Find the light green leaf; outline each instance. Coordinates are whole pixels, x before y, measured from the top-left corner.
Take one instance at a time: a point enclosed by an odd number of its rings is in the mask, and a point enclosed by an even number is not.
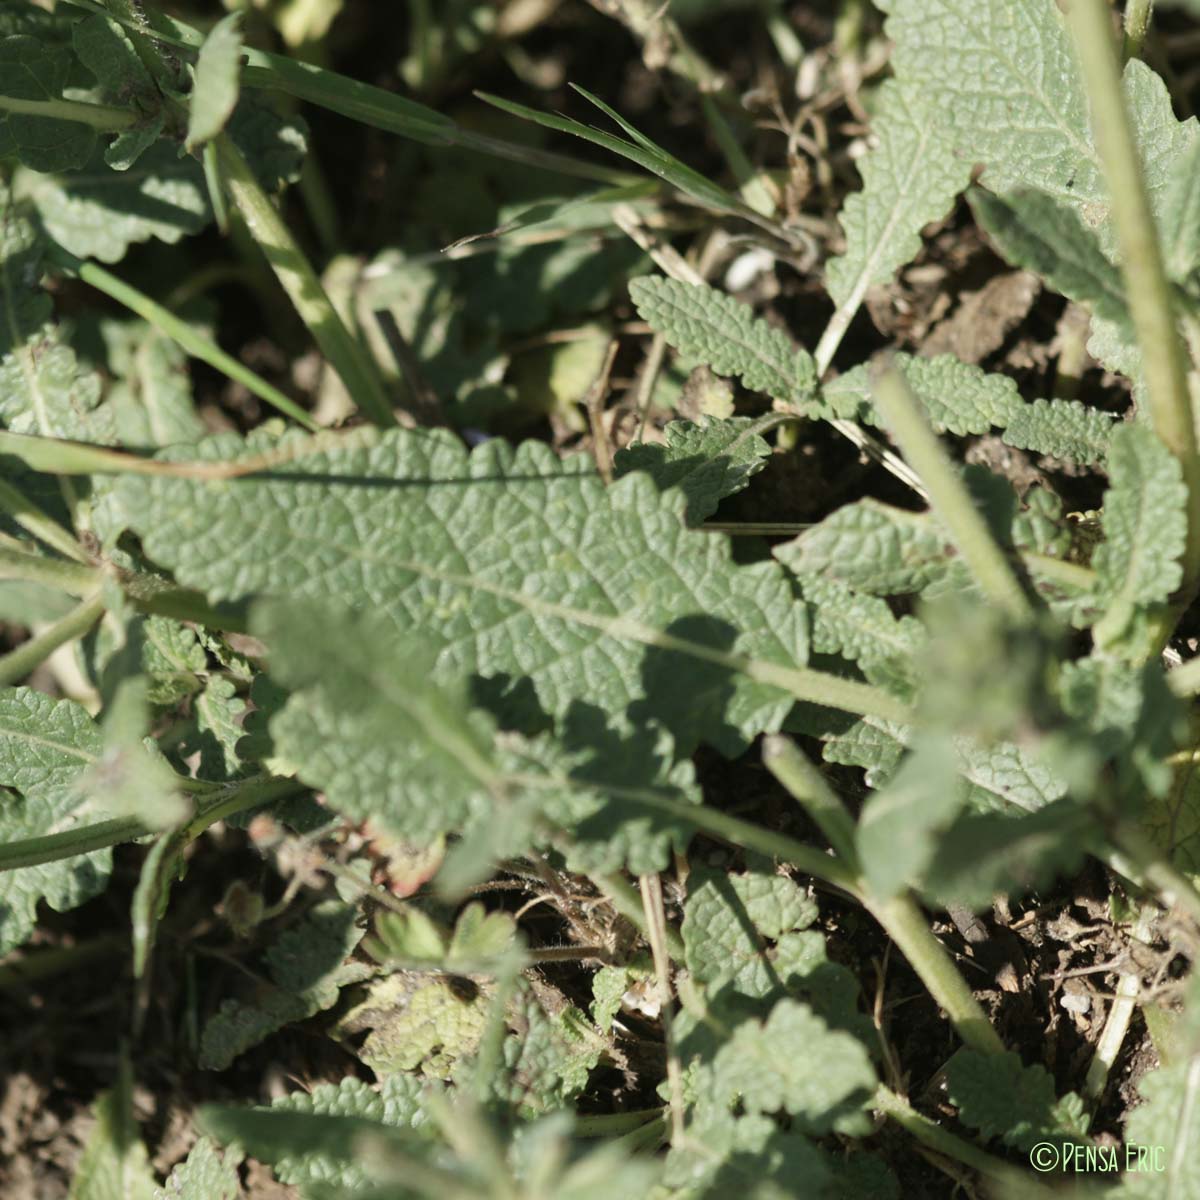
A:
[[[877,96],[877,114],[872,123],[873,147],[860,162],[863,188],[848,198],[840,215],[847,248],[842,255],[829,261],[826,276],[827,287],[835,305],[856,308],[870,286],[888,281],[898,268],[915,258],[921,246],[920,230],[948,214],[956,195],[968,186],[972,161],[957,153],[941,129],[942,119],[935,109],[924,102],[921,94],[894,80],[883,83]]]
[[[820,575],[867,594],[883,596],[921,591],[936,581],[944,580],[951,565],[952,544],[930,515],[900,509],[869,499],[845,505],[792,541],[773,548],[774,557],[798,576]]]
[[[721,374],[738,376],[748,390],[761,392],[800,411],[809,410],[816,379],[812,356],[797,347],[786,333],[756,317],[750,307],[707,285],[694,285],[667,278],[643,277],[630,282],[630,293],[641,316],[679,352]]]
[[[1128,629],[1138,610],[1166,600],[1182,581],[1180,560],[1187,540],[1186,493],[1180,465],[1150,428],[1126,423],[1113,431],[1108,462],[1109,480],[1102,517],[1105,540],[1094,555],[1093,564],[1098,578],[1098,599],[1107,611],[1094,632],[1102,645],[1114,644]]]
[[[164,1187],[155,1191],[155,1200],[242,1200],[243,1195],[237,1171],[241,1155],[233,1151],[220,1151],[208,1137],[201,1137],[194,1145],[186,1160],[174,1168]]]
[[[271,984],[260,984],[246,1000],[227,998],[203,1028],[198,1060],[201,1069],[224,1070],[240,1055],[281,1028],[332,1007],[337,1002],[341,988],[364,977],[371,969],[364,964],[345,963],[364,933],[356,924],[357,908],[331,900],[314,907],[303,922],[284,933],[264,956]]]
[[[123,1102],[117,1092],[104,1094],[94,1106],[97,1122],[85,1147],[71,1185],[68,1200],[154,1200],[157,1191],[147,1152],[138,1134],[127,1097]]]
[[[879,7],[889,14],[885,28],[895,44],[892,63],[896,76],[927,119],[941,118],[950,149],[965,165],[984,164],[982,184],[1001,196],[1020,188],[1033,188],[1074,209],[1087,227],[1100,230],[1105,253],[1113,251],[1108,194],[1092,136],[1082,77],[1058,7],[1050,0],[879,0]],[[1177,122],[1165,84],[1136,58],[1126,65],[1123,84],[1153,206],[1157,209],[1173,160],[1196,138],[1196,122]]]
[[[186,355],[177,343],[146,322],[105,321],[101,328],[108,353],[108,367],[115,380],[107,392],[107,401],[113,411],[118,441],[130,448],[148,448],[195,441],[204,435],[205,427],[195,412]]]
[[[1020,188],[1002,198],[976,188],[970,199],[974,213],[1000,254],[1012,265],[1036,272],[1055,292],[1087,307],[1099,318],[1117,323],[1124,331],[1130,328],[1127,299],[1120,270],[1104,255],[1097,232],[1084,224],[1077,210],[1042,192]]]
[[[215,138],[224,128],[238,103],[242,46],[241,14],[234,11],[217,23],[206,38],[198,54],[190,105],[186,147],[191,150]]]
[[[269,594],[364,606],[438,647],[438,678],[469,674],[529,676],[539,701],[551,716],[562,716],[575,701],[586,701],[613,717],[640,721],[653,711],[688,755],[700,739],[736,751],[750,735],[778,726],[791,703],[779,690],[671,650],[647,649],[618,633],[630,623],[779,663],[800,663],[807,654],[804,620],[781,570],[771,563],[734,567],[727,541],[684,527],[679,493],[659,494],[644,476],[632,473],[606,489],[581,459],[563,461],[546,445],[527,443],[515,451],[493,440],[468,455],[448,433],[398,431],[360,436],[318,449],[306,438],[215,438],[186,451],[188,456],[217,461],[269,448],[280,464],[251,477],[208,483],[173,478],[121,477],[114,491],[150,557],[215,599]]]
[[[94,127],[81,122],[11,111],[0,105],[0,158],[16,156],[33,170],[48,172],[77,169],[86,163],[98,143]],[[53,46],[37,38],[20,34],[0,39],[0,97],[11,97],[16,101],[51,102],[60,100],[69,76],[73,55],[66,49]]]
[[[100,731],[82,707],[70,700],[55,701],[31,688],[4,688],[0,690],[0,790],[0,806],[0,838],[6,842],[41,836],[70,828],[84,798],[75,789],[82,774],[97,762],[104,746]],[[102,891],[111,868],[111,850],[102,850],[83,856],[0,873],[0,953],[22,944],[35,927],[38,901],[44,901],[55,911],[67,911]]]
[[[814,574],[796,576],[801,591],[810,608],[812,650],[824,654],[837,654],[857,663],[868,679],[877,684],[906,692],[913,690],[917,682],[919,661],[927,643],[925,628],[912,616],[895,617],[885,599],[860,593],[838,581]]]
[[[986,372],[949,354],[926,359],[898,352],[892,359],[924,406],[935,429],[961,435],[986,433],[994,426],[1005,426],[1020,409],[1021,402],[1015,381],[1004,375]],[[864,364],[845,373],[823,388],[822,396],[840,413],[849,410],[859,419],[875,425],[881,425],[872,400],[871,366]]]
[[[84,163],[81,170],[63,174],[43,174],[19,169],[14,178],[14,192],[34,204],[50,236],[75,256],[113,263],[124,257],[130,245],[154,238],[172,244],[204,227],[211,217],[201,167],[191,156],[179,156],[177,148],[164,141],[149,148],[132,168],[117,173],[97,154]]]
[[[690,874],[682,929],[687,967],[694,979],[714,991],[727,982],[746,996],[762,997],[781,985],[776,948],[767,946],[765,941],[778,942],[785,935],[807,929],[817,918],[817,906],[798,885],[786,877],[758,872],[736,875],[697,867]]]
[[[1200,265],[1200,139],[1196,139],[1188,149],[1173,161],[1164,189],[1160,217],[1160,234],[1165,266],[1170,277],[1178,283],[1187,283]]]
[[[1060,459],[1095,466],[1104,462],[1117,418],[1112,414],[1073,400],[1051,399],[1037,399],[1016,408],[1001,436],[1007,445]]]
[[[1114,1196],[1122,1200],[1170,1200],[1174,1197],[1189,1197],[1200,1194],[1200,1161],[1191,1151],[1200,1135],[1200,1056],[1192,1055],[1166,1066],[1161,1066],[1143,1076],[1137,1086],[1143,1102],[1131,1110],[1125,1125],[1126,1144],[1163,1149],[1162,1156],[1150,1160],[1154,1164],[1162,1163],[1162,1169],[1126,1172]]]
[[[771,453],[770,445],[754,431],[754,420],[736,417],[720,420],[702,415],[699,421],[673,421],[665,427],[663,444],[635,442],[615,455],[614,470],[617,478],[637,470],[648,473],[660,489],[679,487],[687,498],[687,522],[696,526],[715,512],[721,500],[744,489],[752,475],[761,470]]]
[[[856,848],[873,895],[889,900],[907,887],[917,884],[936,853],[940,838],[966,803],[965,790],[956,778],[956,762],[948,744],[933,743],[923,746],[905,762],[896,775],[882,790],[872,793],[864,805],[856,835]]]
[[[1059,1143],[1080,1140],[1085,1138],[1090,1120],[1079,1097],[1072,1092],[1056,1099],[1053,1077],[1039,1064],[1025,1066],[1016,1052],[990,1056],[965,1048],[958,1051],[945,1066],[946,1080],[951,1101],[959,1107],[961,1120],[990,1138],[999,1136],[1006,1145],[1027,1151],[1036,1143],[1048,1141]]]
[[[277,1121],[282,1130],[288,1128],[282,1114],[355,1119],[358,1131],[374,1126],[427,1135],[431,1130],[422,1106],[423,1094],[431,1085],[412,1075],[397,1073],[384,1076],[376,1089],[352,1076],[337,1083],[318,1084],[310,1093],[295,1091],[273,1102],[269,1112],[282,1115]],[[320,1185],[351,1190],[369,1183],[348,1138],[343,1154],[334,1143],[300,1137],[277,1142],[269,1151],[262,1143],[250,1145],[253,1153],[272,1162],[276,1176],[282,1183],[302,1187]],[[297,1128],[323,1128],[315,1123]],[[337,1128],[337,1122],[330,1121],[325,1126]]]
[[[40,286],[43,246],[35,230],[7,189],[0,189],[0,297],[3,301],[3,315],[0,319],[0,424],[15,432],[85,441],[110,440],[111,415],[104,409],[97,409],[100,399],[100,380],[94,373],[81,371],[71,347],[59,342],[50,299]]]
[[[738,1101],[748,1113],[790,1113],[794,1130],[817,1135],[845,1127],[848,1120],[855,1123],[876,1089],[876,1074],[866,1050],[856,1038],[845,1032],[832,1030],[807,1005],[786,998],[776,1004],[766,1022],[748,1021],[738,1026],[714,1059],[714,1084],[720,1097]]]

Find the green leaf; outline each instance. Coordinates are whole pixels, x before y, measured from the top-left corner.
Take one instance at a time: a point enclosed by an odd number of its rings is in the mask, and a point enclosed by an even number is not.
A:
[[[1083,79],[1057,6],[1045,0],[880,0],[879,7],[889,14],[885,28],[895,45],[892,61],[895,74],[926,119],[941,119],[950,151],[965,165],[984,163],[983,186],[1002,196],[1023,187],[1040,191],[1073,209],[1089,228],[1099,229],[1106,254],[1113,248],[1108,191],[1092,136]],[[1123,85],[1153,207],[1157,210],[1173,162],[1196,138],[1196,123],[1176,121],[1165,84],[1136,58],[1126,65]]]
[[[806,1005],[784,998],[775,1005],[765,1023],[750,1020],[739,1025],[717,1054],[714,1063],[714,1084],[719,1096],[731,1102],[736,1099],[747,1112],[771,1113],[783,1111],[791,1115],[793,1128],[813,1135],[862,1125],[858,1119],[877,1087],[875,1070],[863,1045],[848,1033],[831,1029]]]
[[[1087,1133],[1089,1118],[1079,1097],[1070,1092],[1060,1100],[1056,1098],[1053,1079],[1042,1065],[1025,1066],[1015,1051],[999,1055],[986,1055],[972,1049],[961,1049],[945,1065],[945,1074],[951,1101],[959,1107],[961,1119],[989,1138],[1000,1137],[1004,1144],[1026,1151],[1039,1142],[1049,1141],[1059,1143],[1083,1139]]]
[[[148,448],[195,441],[204,435],[205,427],[195,412],[186,355],[178,344],[154,327],[142,321],[105,321],[101,327],[108,354],[108,367],[114,378],[105,398],[113,413],[118,441],[127,448]]]
[[[641,316],[679,352],[721,374],[738,376],[747,389],[763,393],[800,411],[809,410],[816,382],[815,369],[811,356],[796,346],[787,334],[757,317],[749,307],[713,287],[657,277],[643,277],[630,282],[630,293]]]
[[[899,509],[868,498],[842,507],[792,541],[773,548],[774,557],[799,577],[823,576],[870,595],[912,594],[945,579],[952,565],[953,545],[929,514]]]
[[[77,170],[66,174],[44,174],[21,170],[16,173],[13,184],[15,193],[35,206],[49,235],[73,255],[113,263],[123,258],[131,245],[154,238],[172,244],[206,226],[211,216],[201,168],[193,158],[179,155],[176,148],[163,140],[144,152],[135,166],[121,173],[112,169],[98,152]]]
[[[1200,1136],[1200,1057],[1193,1055],[1147,1073],[1137,1083],[1142,1102],[1132,1109],[1125,1123],[1126,1145],[1153,1148],[1162,1147],[1165,1152],[1150,1161],[1162,1168],[1127,1172],[1114,1195],[1121,1200],[1167,1200],[1171,1197],[1187,1197],[1200,1193],[1200,1166],[1195,1155],[1187,1152]]]
[[[1113,432],[1108,462],[1109,488],[1106,493],[1102,519],[1105,540],[1093,557],[1098,584],[1097,598],[1106,611],[1095,632],[1101,646],[1115,645],[1128,630],[1138,611],[1167,599],[1182,582],[1180,560],[1187,540],[1186,493],[1180,465],[1152,430],[1142,425],[1123,424]]]
[[[898,352],[892,360],[924,406],[934,429],[962,435],[987,433],[993,426],[1005,426],[1022,407],[1015,381],[1004,375],[986,372],[976,366],[962,362],[950,353],[926,359]],[[877,425],[881,424],[872,401],[871,366],[865,363],[845,373],[823,388],[822,396],[840,412],[850,410],[856,418]]]
[[[665,426],[663,443],[635,443],[618,451],[614,461],[614,471],[617,478],[635,471],[647,472],[661,490],[678,486],[687,498],[687,524],[698,525],[715,512],[721,500],[743,490],[752,476],[762,469],[771,453],[771,447],[754,429],[755,422],[751,419],[734,417],[721,420],[703,415],[698,421],[674,421]]]
[[[1119,269],[1104,255],[1096,230],[1084,224],[1078,211],[1043,192],[1021,188],[1002,198],[978,189],[971,194],[972,211],[1002,256],[1012,265],[1033,271],[1053,290],[1078,303],[1084,304],[1099,318],[1117,323],[1123,329],[1131,329],[1124,283]]]
[[[238,103],[242,52],[241,14],[234,11],[217,23],[207,36],[198,54],[190,103],[186,146],[189,151],[215,138],[225,127]]]
[[[82,774],[97,762],[104,746],[100,731],[82,707],[70,700],[55,701],[31,688],[4,688],[0,690],[0,789],[13,788],[14,792],[0,790],[0,839],[7,842],[46,835],[69,827],[84,798],[75,790]],[[73,908],[103,891],[111,866],[111,851],[104,850],[77,857],[0,873],[0,953],[24,943],[35,926],[38,901],[44,901],[57,912]]]
[[[942,118],[917,92],[894,80],[883,83],[877,97],[877,113],[872,122],[873,148],[859,162],[863,188],[848,198],[840,216],[846,244],[844,254],[829,261],[826,274],[827,289],[836,306],[857,306],[870,286],[889,281],[897,269],[912,260],[920,249],[922,227],[944,218],[970,179],[971,160],[956,153],[941,129]]]
[[[94,1107],[96,1124],[89,1137],[72,1180],[68,1200],[154,1200],[157,1189],[146,1149],[140,1138],[132,1110],[131,1083],[127,1065],[123,1063],[118,1086],[98,1099]]]
[[[265,963],[271,982],[260,986],[248,1000],[227,998],[205,1025],[201,1037],[199,1064],[202,1069],[224,1070],[241,1054],[281,1028],[324,1011],[336,1004],[342,987],[363,977],[370,970],[363,964],[349,964],[345,962],[363,935],[356,923],[356,908],[330,900],[315,907],[301,924],[283,934],[267,952]]]
[[[1013,447],[1091,466],[1101,465],[1106,459],[1113,429],[1117,419],[1114,415],[1073,400],[1051,399],[1037,399],[1016,408],[1001,436],[1004,442]]]
[[[242,1200],[243,1195],[237,1169],[241,1155],[233,1150],[221,1152],[208,1137],[201,1137],[192,1148],[186,1160],[173,1169],[163,1188],[155,1190],[155,1200]]]
[[[935,854],[941,837],[967,801],[964,790],[957,779],[954,758],[948,746],[935,743],[926,745],[907,760],[886,787],[872,794],[865,802],[856,835],[856,848],[872,893],[885,900],[918,883]]]
[[[352,1076],[337,1083],[318,1084],[311,1092],[293,1092],[273,1102],[269,1112],[282,1115],[276,1122],[283,1136],[269,1143],[257,1142],[250,1147],[257,1156],[270,1161],[280,1182],[301,1187],[320,1185],[351,1190],[370,1182],[349,1142],[343,1152],[338,1142],[325,1140],[323,1128],[337,1125],[333,1122],[296,1125],[296,1129],[313,1129],[320,1135],[314,1142],[305,1137],[289,1138],[283,1114],[354,1119],[358,1129],[367,1129],[370,1122],[379,1127],[426,1134],[431,1131],[422,1105],[423,1093],[431,1085],[410,1074],[388,1074],[374,1088]],[[238,1128],[238,1117],[232,1117],[232,1131]]]
[[[766,945],[810,927],[817,918],[817,906],[798,885],[786,877],[757,872],[735,875],[696,867],[690,874],[682,930],[687,968],[695,980],[715,990],[727,982],[744,995],[762,997],[779,987],[781,982],[775,959],[784,953]]]
[[[50,299],[40,286],[43,245],[31,223],[6,188],[0,190],[0,289],[4,316],[0,323],[0,424],[14,432],[85,441],[110,440],[111,414],[99,406],[101,385],[98,376],[80,369],[73,351],[59,340]]]
[[[919,621],[911,616],[896,618],[886,600],[860,593],[838,581],[814,574],[797,575],[797,582],[810,610],[812,649],[818,653],[839,655],[856,663],[871,682],[906,693],[916,688],[918,665],[927,641],[925,629]]]
[[[16,156],[33,170],[48,172],[77,169],[86,163],[97,145],[97,133],[92,126],[76,121],[11,111],[0,105],[0,158]],[[17,101],[51,102],[60,100],[69,77],[73,57],[68,50],[45,43],[41,39],[20,34],[0,39],[0,97],[10,97]]]
[[[1188,149],[1173,161],[1164,189],[1160,217],[1160,234],[1165,265],[1169,276],[1177,282],[1187,284],[1200,265],[1200,139],[1196,139]]]
[[[673,650],[646,648],[619,634],[632,623],[701,644],[786,664],[803,663],[807,651],[803,616],[780,569],[769,562],[736,568],[726,541],[684,527],[679,493],[659,494],[648,479],[632,473],[606,489],[582,459],[560,460],[549,447],[528,442],[515,451],[492,441],[467,454],[448,433],[395,431],[344,440],[325,450],[304,438],[211,438],[186,453],[207,461],[233,460],[246,451],[270,450],[279,464],[255,475],[212,484],[168,477],[121,477],[114,491],[150,557],[214,599],[270,594],[362,606],[438,646],[438,678],[457,678],[468,673],[529,677],[541,705],[554,717],[582,699],[613,717],[641,721],[650,713],[664,721],[685,755],[702,739],[735,752],[756,732],[778,727],[791,702],[781,691]]]
[[[681,192],[702,204],[720,211],[731,212],[744,211],[744,207],[737,198],[642,135],[607,105],[579,86],[572,84],[573,89],[599,108],[634,139],[628,141],[568,118],[556,116],[481,92],[476,93],[479,98],[501,110],[544,127],[573,135],[629,160],[675,187]]]

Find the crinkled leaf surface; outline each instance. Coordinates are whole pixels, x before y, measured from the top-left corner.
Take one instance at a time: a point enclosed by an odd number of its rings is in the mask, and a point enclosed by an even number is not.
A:
[[[921,228],[946,216],[957,194],[968,185],[972,164],[942,131],[942,116],[919,92],[891,79],[881,86],[877,99],[877,114],[872,123],[873,148],[859,163],[863,189],[848,198],[840,215],[847,249],[828,263],[826,282],[831,297],[837,305],[856,305],[870,286],[888,281],[897,269],[913,259],[921,247]]]
[[[1021,403],[1015,381],[1004,375],[986,372],[949,354],[926,359],[898,352],[893,360],[925,408],[934,428],[960,435],[985,433],[994,426],[1005,426],[1020,409]],[[843,374],[823,389],[823,397],[841,411],[851,406],[857,418],[880,425],[872,400],[871,366],[864,364]]]
[[[163,1188],[155,1190],[155,1200],[241,1200],[243,1195],[237,1169],[240,1156],[232,1150],[222,1151],[207,1137],[201,1137],[192,1148],[186,1160],[173,1169]]]
[[[0,688],[0,790],[0,808],[0,834],[5,842],[41,836],[69,828],[77,822],[76,812],[84,798],[74,790],[80,776],[94,765],[103,748],[102,734],[83,708],[71,700],[55,701],[31,688]],[[0,873],[0,953],[22,943],[34,928],[37,902],[43,900],[58,912],[77,906],[103,890],[111,865],[111,850],[101,850],[90,854]]]
[[[0,108],[0,158],[17,156],[32,169],[47,172],[77,169],[87,161],[97,143],[97,132],[87,124]],[[12,97],[16,101],[44,103],[60,100],[70,72],[73,57],[69,51],[23,33],[0,38],[0,96]]]
[[[1191,1150],[1200,1134],[1200,1055],[1193,1055],[1150,1072],[1137,1083],[1143,1102],[1132,1110],[1125,1124],[1125,1142],[1148,1147],[1164,1147],[1163,1170],[1127,1172],[1115,1194],[1121,1200],[1166,1200],[1200,1194],[1200,1162]]]
[[[745,488],[751,476],[762,469],[771,452],[770,446],[754,429],[755,422],[748,418],[731,417],[724,420],[703,416],[697,421],[673,421],[665,427],[663,443],[635,443],[618,452],[614,461],[614,472],[619,477],[634,471],[646,471],[660,489],[679,487],[687,498],[686,516],[689,524],[696,525],[714,513],[722,499]]]
[[[1078,401],[1056,399],[1036,399],[1015,409],[1002,434],[1003,441],[1010,446],[1087,465],[1099,465],[1105,460],[1116,419],[1114,415]]]
[[[581,459],[562,461],[546,446],[529,442],[514,450],[491,441],[469,455],[445,433],[397,431],[380,435],[367,446],[346,442],[320,450],[309,440],[214,438],[187,452],[209,461],[234,458],[248,449],[272,449],[291,459],[254,476],[207,483],[174,478],[123,477],[115,490],[149,556],[215,599],[274,593],[369,607],[401,629],[441,642],[438,673],[528,676],[546,712],[560,716],[575,700],[585,700],[614,717],[667,710],[663,719],[685,755],[702,739],[735,752],[756,732],[777,727],[790,705],[784,694],[679,652],[645,647],[611,626],[618,618],[695,642],[785,663],[803,662],[807,651],[803,614],[777,565],[733,566],[727,542],[684,527],[679,493],[660,494],[644,475],[628,475],[607,489]]]
[[[677,350],[689,359],[709,366],[719,374],[738,376],[746,387],[806,412],[816,380],[812,356],[798,348],[786,333],[754,315],[752,308],[707,285],[691,284],[668,278],[644,277],[631,281],[630,293],[642,317]]]

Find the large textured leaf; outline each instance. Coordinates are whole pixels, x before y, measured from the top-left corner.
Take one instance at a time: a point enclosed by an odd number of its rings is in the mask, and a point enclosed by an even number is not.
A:
[[[90,441],[110,439],[109,413],[98,408],[101,385],[96,374],[82,371],[71,348],[60,342],[52,319],[52,301],[40,287],[42,246],[33,226],[6,189],[0,189],[0,326],[0,424],[15,432]]]
[[[707,646],[786,663],[802,663],[807,652],[804,619],[779,568],[767,563],[735,568],[725,541],[685,529],[678,492],[659,493],[644,475],[631,474],[606,489],[582,460],[560,460],[544,445],[529,443],[514,451],[492,441],[468,455],[449,434],[397,431],[320,450],[304,438],[242,440],[229,436],[208,440],[190,452],[212,462],[267,447],[295,458],[253,476],[212,483],[173,478],[123,477],[115,493],[151,557],[215,599],[274,593],[368,607],[439,646],[437,669],[448,677],[469,673],[529,678],[545,711],[561,717],[574,701],[585,701],[610,715],[640,721],[652,713],[666,724],[686,755],[701,739],[734,751],[758,731],[778,727],[790,703],[781,692],[674,650],[644,646],[611,624],[618,620],[645,642],[653,628]]]
[[[892,80],[881,86],[872,130],[875,146],[861,161],[862,190],[848,198],[840,215],[847,246],[842,255],[829,261],[826,279],[829,292],[836,305],[856,306],[871,285],[888,281],[896,270],[914,258],[920,248],[920,229],[946,215],[958,193],[968,185],[972,162],[956,150],[941,129],[941,115],[916,91]]]
[[[1128,1144],[1163,1149],[1149,1161],[1159,1169],[1127,1172],[1120,1187],[1114,1194],[1121,1200],[1170,1200],[1200,1194],[1200,1160],[1189,1151],[1200,1135],[1200,1055],[1194,1054],[1148,1073],[1137,1083],[1143,1102],[1133,1109],[1126,1122],[1125,1135]]]
[[[271,648],[271,674],[296,690],[270,724],[277,752],[311,785],[325,790],[330,804],[359,822],[374,819],[402,836],[424,844],[444,833],[471,827],[489,857],[523,851],[548,821],[572,830],[571,862],[593,868],[659,871],[668,865],[672,848],[683,849],[690,830],[670,813],[661,814],[625,795],[637,791],[676,804],[695,801],[691,764],[674,764],[670,738],[646,723],[623,739],[607,727],[600,712],[577,704],[568,713],[557,738],[500,734],[490,714],[471,707],[463,680],[440,684],[430,679],[436,647],[398,634],[391,623],[289,605],[270,605],[257,608],[253,626]],[[331,627],[340,630],[336,642],[327,638]],[[503,831],[502,843],[486,835]]]
[[[83,799],[74,789],[81,775],[94,764],[104,747],[101,732],[81,706],[69,700],[56,701],[30,688],[4,688],[0,690],[0,836],[5,842],[41,836],[71,828]],[[104,887],[111,865],[111,850],[102,850],[80,857],[0,873],[0,953],[22,943],[35,926],[36,906],[41,899],[58,912],[70,909],[97,894]]]
[[[1093,557],[1098,579],[1098,599],[1107,607],[1102,623],[1105,638],[1118,638],[1133,618],[1136,610],[1164,600],[1179,586],[1183,571],[1179,561],[1187,539],[1186,492],[1179,463],[1150,429],[1140,425],[1123,425],[1114,432],[1109,455],[1109,486],[1101,518],[1106,540]]]
[[[242,1200],[243,1195],[236,1167],[241,1156],[232,1151],[220,1151],[208,1137],[202,1137],[193,1146],[186,1160],[174,1168],[163,1187],[155,1191],[155,1200]]]
[[[1087,465],[1099,465],[1105,460],[1116,419],[1114,415],[1076,401],[1055,398],[1035,400],[1017,407],[1002,434],[1003,442],[1014,447]]]
[[[91,126],[78,122],[14,111],[0,104],[0,158],[18,157],[35,171],[54,171],[75,169],[85,164],[97,143],[97,134]],[[0,97],[43,104],[61,99],[72,66],[72,55],[66,49],[46,44],[39,38],[19,34],[0,39]]]
[[[689,524],[698,524],[713,513],[722,499],[743,489],[752,475],[761,470],[771,452],[769,444],[754,431],[752,419],[735,417],[722,420],[703,416],[698,422],[673,421],[665,428],[663,444],[636,443],[618,451],[613,467],[618,477],[634,471],[646,471],[659,488],[679,487],[687,497],[687,519]]]
[[[992,426],[1005,426],[1022,407],[1015,381],[999,373],[990,373],[947,354],[930,359],[897,353],[893,360],[926,410],[935,429],[961,435],[986,433]],[[840,412],[852,406],[855,416],[872,424],[881,425],[872,400],[871,366],[865,363],[843,374],[823,389],[823,397]]]
[[[1040,191],[1021,188],[1002,198],[977,189],[971,199],[976,217],[1004,258],[1012,265],[1034,271],[1056,292],[1087,307],[1101,319],[1117,323],[1122,330],[1130,328],[1124,283],[1118,268],[1104,255],[1097,232],[1085,224],[1077,210]]]
[[[709,366],[720,374],[738,376],[748,390],[757,391],[806,412],[815,383],[815,370],[810,354],[799,349],[786,334],[755,315],[748,306],[711,287],[663,278],[646,277],[632,280],[629,291],[642,317],[674,347],[690,359]]]
[[[1055,0],[880,0],[879,7],[889,14],[885,29],[895,44],[893,64],[898,80],[919,100],[922,112],[941,114],[952,151],[966,164],[983,164],[982,182],[989,190],[1003,194],[1024,186],[1042,191],[1075,210],[1089,227],[1102,228],[1105,251],[1112,251],[1108,195],[1090,129],[1086,96],[1075,56]],[[1145,177],[1153,205],[1158,206],[1173,160],[1196,138],[1196,122],[1177,122],[1165,84],[1136,58],[1125,67],[1124,90],[1145,167]]]

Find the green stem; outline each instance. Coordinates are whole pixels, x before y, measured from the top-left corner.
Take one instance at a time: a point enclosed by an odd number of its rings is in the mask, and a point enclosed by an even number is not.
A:
[[[394,426],[395,416],[378,372],[365,349],[351,336],[325,291],[322,284],[273,203],[261,187],[245,159],[226,134],[217,139],[218,154],[231,197],[249,229],[327,360],[336,370],[357,406],[379,426]]]
[[[575,1136],[588,1138],[616,1136],[638,1129],[651,1122],[660,1122],[664,1115],[665,1110],[660,1107],[643,1110],[637,1110],[597,1115],[575,1116],[572,1127]]]
[[[86,552],[62,526],[8,481],[0,480],[0,507],[28,532],[65,556],[85,565],[90,561]]]
[[[0,95],[0,110],[16,114],[65,121],[87,125],[102,132],[119,132],[130,127],[137,119],[135,114],[127,110],[104,105],[72,101],[61,99],[44,101],[30,100]]]
[[[125,306],[179,344],[186,352],[216,369],[309,430],[315,432],[320,428],[310,415],[288,397],[172,312],[95,263],[82,261],[58,247],[52,255],[65,269],[75,274],[86,283]]]
[[[128,951],[127,937],[122,933],[112,933],[73,945],[29,953],[20,958],[0,965],[0,992],[17,990],[96,962],[105,962],[125,955]]]
[[[97,569],[36,554],[0,546],[0,579],[15,579],[39,584],[80,597],[90,594],[100,582],[101,576]]]
[[[1140,57],[1150,26],[1154,0],[1128,0],[1125,11],[1124,24],[1125,37],[1124,44],[1124,58],[1128,60]]]
[[[932,996],[942,1008],[966,1045],[984,1054],[1003,1054],[1005,1047],[946,950],[931,931],[923,913],[909,896],[901,896],[881,902],[868,895],[862,895],[862,901],[903,954]]]
[[[1124,99],[1120,70],[1107,0],[1072,0],[1067,17],[1080,59],[1090,105],[1093,134],[1106,179],[1131,314],[1143,360],[1149,411],[1154,430],[1180,462],[1188,492],[1188,540],[1182,562],[1184,579],[1178,593],[1185,600],[1193,595],[1200,572],[1200,458],[1186,374],[1186,363],[1153,216],[1146,189],[1143,168]]]
[[[150,828],[135,818],[125,817],[99,822],[58,833],[0,844],[0,872],[36,866],[107,848],[161,832]],[[197,813],[184,827],[186,841],[192,841],[217,821],[303,789],[296,780],[258,776],[218,791],[219,799]],[[210,790],[213,785],[181,778],[176,781],[186,791],[197,791],[196,784]]]
[[[935,1122],[914,1110],[907,1100],[882,1085],[875,1095],[874,1107],[904,1129],[920,1143],[981,1173],[1012,1189],[1009,1194],[1032,1200],[1049,1200],[1057,1193],[1040,1184],[1029,1174],[979,1149],[963,1139],[945,1130]]]
[[[801,806],[822,831],[837,855],[853,871],[858,872],[858,858],[855,843],[855,825],[847,809],[809,758],[788,738],[782,735],[768,735],[763,744],[763,761],[770,772]]]
[[[960,473],[950,461],[902,373],[892,365],[875,380],[874,395],[878,406],[909,464],[914,468],[929,493],[931,505],[983,591],[993,603],[1020,621],[1033,615],[1030,601],[966,488]]]
[[[603,892],[617,912],[631,922],[645,938],[649,936],[639,892],[625,879],[614,872],[610,873],[594,873],[589,876],[594,884]],[[682,963],[684,959],[685,949],[681,936],[673,926],[667,925],[665,933],[667,949],[671,958]]]
[[[0,657],[0,686],[12,684],[24,678],[61,646],[86,634],[105,612],[103,598],[97,593],[73,609],[42,632],[30,638],[15,649]]]

